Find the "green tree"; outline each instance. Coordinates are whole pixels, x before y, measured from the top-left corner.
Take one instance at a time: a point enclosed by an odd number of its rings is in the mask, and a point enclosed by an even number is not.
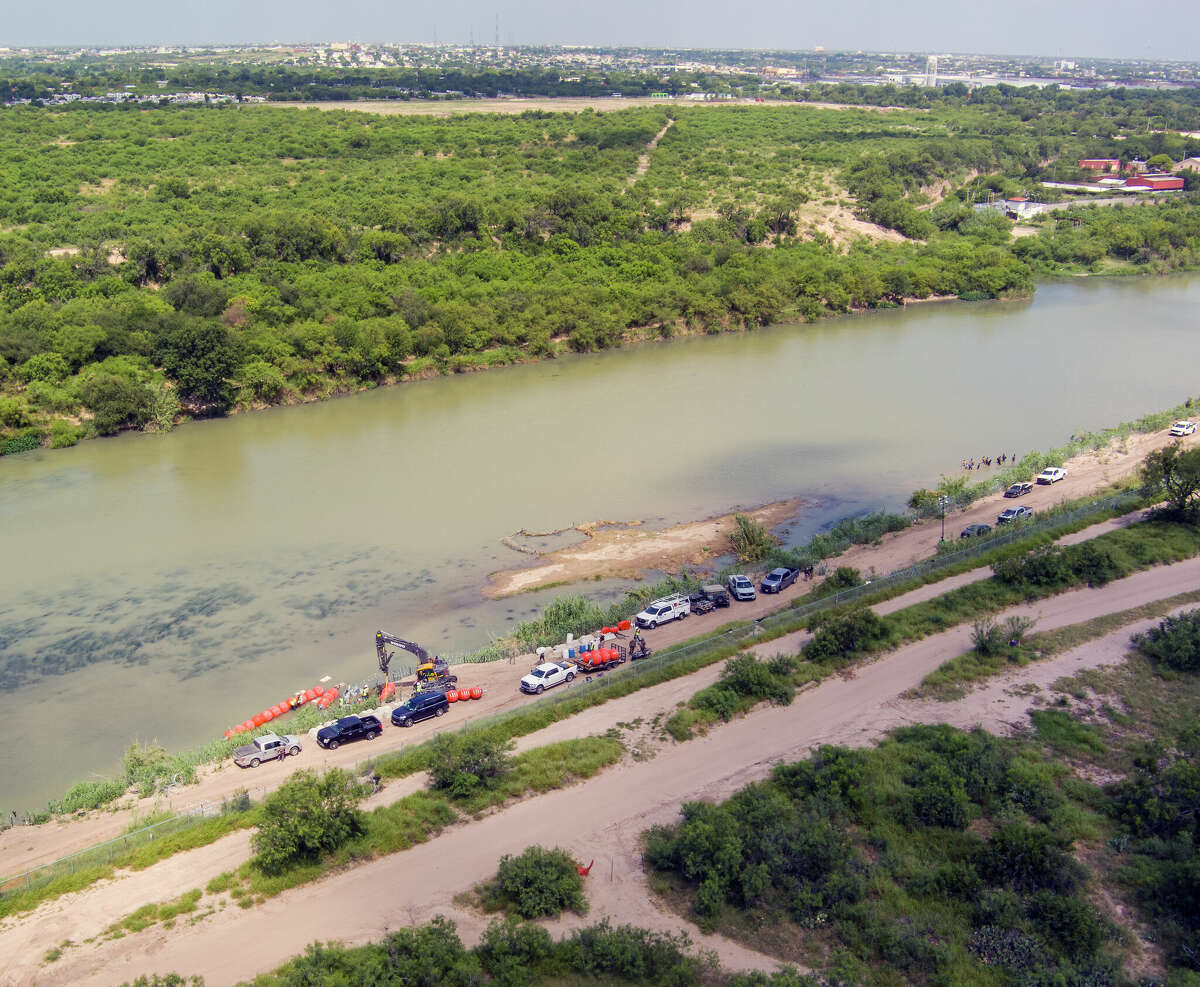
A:
[[[1183,518],[1191,517],[1195,510],[1195,500],[1200,490],[1200,448],[1185,449],[1177,443],[1151,453],[1144,460],[1141,473],[1144,488],[1148,495],[1156,497],[1165,497],[1167,502],[1167,513],[1172,516]]]
[[[348,773],[335,768],[320,775],[309,768],[297,772],[265,800],[260,825],[252,840],[255,864],[266,873],[280,873],[300,862],[316,859],[323,853],[336,849],[364,830],[365,822],[357,804],[363,795]]]
[[[195,400],[219,412],[226,410],[232,401],[231,379],[239,362],[238,348],[228,329],[218,322],[187,322],[170,335],[163,357],[163,362],[168,372],[177,382],[181,395]]]
[[[1189,672],[1200,671],[1200,610],[1194,610],[1167,617],[1156,628],[1152,628],[1145,634],[1136,635],[1133,640],[1139,650],[1153,661],[1178,671]]]
[[[139,426],[145,422],[152,409],[152,401],[146,388],[126,377],[111,373],[99,373],[86,380],[80,387],[79,394],[83,404],[93,412],[93,424],[101,435],[115,434],[121,427],[130,424]]]
[[[511,767],[510,753],[514,745],[513,741],[499,739],[484,731],[472,730],[460,734],[450,733],[438,734],[431,743],[431,766],[429,770],[430,782],[435,789],[446,790],[455,798],[467,798],[478,790],[494,788]]]
[[[501,858],[495,880],[496,888],[500,897],[520,916],[527,919],[558,915],[564,910],[570,910],[582,915],[587,912],[587,903],[584,897],[582,880],[576,863],[566,852],[558,848],[547,850],[540,846],[530,846],[519,856],[506,855]]]

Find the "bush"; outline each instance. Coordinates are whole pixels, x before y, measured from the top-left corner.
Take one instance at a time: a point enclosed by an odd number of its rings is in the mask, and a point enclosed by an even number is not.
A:
[[[607,919],[596,925],[576,930],[568,940],[560,944],[559,953],[563,961],[575,972],[593,977],[602,982],[611,982],[615,978],[636,983],[682,985],[696,983],[705,966],[705,962],[685,952],[691,941],[685,933],[675,935],[646,930],[627,925],[612,928]]]
[[[570,910],[582,915],[587,912],[587,904],[583,894],[583,884],[577,865],[566,852],[557,848],[548,851],[540,846],[531,846],[518,857],[502,856],[496,875],[495,884],[498,896],[523,918],[529,919],[547,916],[558,916],[564,910]]]
[[[30,430],[24,434],[7,440],[0,447],[0,455],[10,455],[33,450],[41,447],[42,437],[36,430]]]
[[[52,814],[67,814],[94,809],[113,801],[123,795],[128,788],[124,780],[111,780],[77,783],[61,799],[49,802],[48,809]]]
[[[462,733],[441,733],[431,741],[429,776],[433,788],[448,791],[453,798],[467,798],[480,788],[491,789],[496,787],[501,777],[511,769],[510,753],[514,746],[513,741],[500,739],[484,731],[473,730]]]
[[[1136,635],[1133,640],[1139,651],[1152,661],[1177,671],[1192,672],[1200,670],[1200,610],[1185,611],[1177,616],[1169,616],[1145,634]]]
[[[99,373],[86,380],[80,388],[80,399],[93,412],[95,428],[102,435],[114,434],[123,426],[128,424],[141,425],[146,421],[152,409],[151,396],[145,387],[125,377],[110,373]]]
[[[365,830],[365,824],[357,803],[363,795],[347,772],[336,768],[318,776],[311,768],[297,772],[265,800],[259,829],[252,839],[255,865],[267,874],[278,874],[299,863],[316,860],[321,854],[338,848]]]
[[[49,431],[51,448],[64,448],[72,446],[79,441],[79,430],[68,421],[61,419],[55,419],[50,424]]]
[[[549,932],[540,926],[508,918],[503,921],[493,922],[485,931],[476,951],[480,958],[484,969],[494,982],[502,987],[528,987],[541,982],[537,970],[554,952],[556,946]]]
[[[882,644],[887,638],[887,624],[869,608],[857,608],[846,613],[830,616],[818,621],[815,635],[803,648],[803,656],[811,661],[843,660]]]
[[[1008,824],[997,829],[978,853],[977,870],[990,884],[1020,891],[1046,890],[1062,893],[1073,891],[1079,882],[1079,868],[1067,853],[1069,841],[1040,826],[1027,826],[1020,824]]]
[[[762,526],[744,514],[736,514],[734,518],[736,527],[730,537],[733,548],[739,562],[757,562],[766,557],[773,547],[777,544],[777,540]]]

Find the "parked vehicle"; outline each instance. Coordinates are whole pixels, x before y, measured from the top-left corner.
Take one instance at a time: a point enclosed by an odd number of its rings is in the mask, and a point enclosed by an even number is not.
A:
[[[763,593],[777,593],[795,583],[800,573],[799,568],[783,567],[778,567],[766,575],[760,584],[760,588]]]
[[[626,649],[621,645],[610,645],[603,647],[581,652],[577,655],[576,664],[580,673],[587,674],[604,671],[618,666],[626,661]],[[641,641],[640,635],[635,639]]]
[[[363,716],[348,716],[340,718],[334,723],[319,730],[316,737],[318,745],[329,750],[336,750],[340,745],[364,739],[373,740],[382,732],[382,723],[373,715],[368,714]]]
[[[672,620],[685,618],[690,612],[690,601],[679,593],[674,595],[653,601],[641,612],[637,614],[635,619],[638,626],[644,628],[654,628],[661,624]]]
[[[1059,467],[1048,467],[1036,476],[1036,483],[1047,485],[1052,484],[1066,478],[1068,474],[1066,469]]]
[[[441,717],[449,708],[449,703],[444,692],[418,693],[394,709],[391,716],[392,725],[410,727],[416,722],[433,717]]]
[[[700,592],[718,608],[725,608],[730,606],[731,601],[728,593],[725,588],[717,584],[708,584],[701,587]]]
[[[1174,423],[1171,427],[1169,431],[1170,436],[1179,437],[1191,435],[1196,431],[1196,423],[1188,420],[1182,420]]]
[[[1009,486],[1004,493],[1004,497],[1009,498],[1017,498],[1029,494],[1033,489],[1033,483],[1029,481],[1020,481]]]
[[[1033,512],[1031,508],[1022,505],[1022,506],[1007,508],[997,517],[997,524],[1003,524],[1032,518]]]
[[[563,662],[545,663],[537,666],[527,675],[520,680],[520,688],[522,692],[533,694],[542,694],[546,689],[562,683],[572,681],[576,673],[576,666],[573,662]]]
[[[992,529],[990,525],[977,523],[969,525],[962,530],[960,537],[965,538],[979,537],[990,533]]]
[[[256,768],[264,761],[283,758],[289,755],[299,754],[302,748],[299,738],[293,735],[279,736],[273,733],[267,733],[253,740],[251,744],[236,748],[233,753],[234,762],[240,767]]]
[[[692,614],[706,614],[714,611],[715,607],[712,601],[707,598],[702,592],[694,592],[688,597]]]
[[[741,601],[751,601],[756,599],[756,592],[752,583],[745,575],[738,574],[729,576],[726,585],[731,596],[735,599]]]

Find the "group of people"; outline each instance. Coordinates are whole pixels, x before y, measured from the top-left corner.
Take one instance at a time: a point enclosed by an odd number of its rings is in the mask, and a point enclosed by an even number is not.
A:
[[[1002,454],[996,457],[981,457],[978,461],[973,458],[963,460],[961,466],[962,470],[972,470],[988,468],[994,465],[1003,466],[1006,462],[1015,463],[1018,458],[1013,454]]]

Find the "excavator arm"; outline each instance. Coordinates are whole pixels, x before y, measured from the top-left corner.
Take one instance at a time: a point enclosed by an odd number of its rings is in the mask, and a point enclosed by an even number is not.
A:
[[[376,644],[380,670],[386,676],[388,672],[388,667],[394,652],[388,652],[387,647],[389,645],[405,650],[417,657],[419,663],[423,664],[429,661],[428,652],[420,646],[412,642],[402,639],[383,631],[377,631]]]

